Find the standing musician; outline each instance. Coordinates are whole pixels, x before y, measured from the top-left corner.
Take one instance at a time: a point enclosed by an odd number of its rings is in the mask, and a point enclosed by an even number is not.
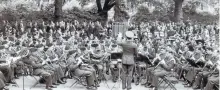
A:
[[[130,90],[132,87],[131,86],[133,69],[135,64],[135,59],[137,52],[137,45],[133,42],[134,34],[132,31],[126,31],[125,34],[126,37],[125,40],[122,40],[122,35],[123,34],[119,33],[117,42],[119,46],[120,45],[123,49],[122,62],[122,89],[125,89]]]

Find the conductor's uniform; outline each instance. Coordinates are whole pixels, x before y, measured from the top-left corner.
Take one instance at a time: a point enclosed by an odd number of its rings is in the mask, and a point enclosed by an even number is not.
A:
[[[137,54],[137,45],[131,41],[128,41],[130,40],[120,42],[120,40],[118,40],[118,43],[121,47],[122,45],[123,50],[122,61],[122,89],[126,89],[127,88],[128,90],[131,89],[132,74],[135,63],[134,58],[136,52]],[[128,38],[132,38],[134,36],[133,32],[128,31],[127,30],[126,35]]]

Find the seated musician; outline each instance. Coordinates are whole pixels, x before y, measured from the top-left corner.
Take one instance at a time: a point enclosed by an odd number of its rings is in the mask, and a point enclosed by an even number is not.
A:
[[[64,72],[62,68],[61,68],[59,64],[57,64],[58,60],[59,62],[57,54],[54,52],[54,46],[49,46],[47,50],[45,52],[48,62],[48,65],[46,65],[50,68],[46,68],[53,71],[54,71],[55,75],[56,80],[55,78],[55,84],[60,83],[58,84],[63,84],[66,82],[63,80],[64,76]]]
[[[73,53],[69,52],[69,54],[67,55],[69,55],[68,59],[69,63],[68,67],[70,70],[70,72],[77,76],[82,77],[86,77],[87,87],[87,89],[91,89],[95,88],[98,84],[97,85],[96,73],[95,69],[91,66],[90,66],[87,64],[83,64],[83,61],[81,57],[83,56],[82,54],[78,53],[78,55],[77,55]]]
[[[186,85],[190,83],[190,82],[186,80],[185,74],[190,70],[190,65],[187,60],[195,60],[191,58],[194,58],[193,55],[194,48],[191,46],[189,45],[184,47],[184,51],[183,51],[180,53],[178,54],[181,54],[179,60],[180,60],[179,63],[180,64],[177,68],[179,69],[176,70],[178,75],[179,75],[179,79],[183,78],[185,81],[184,85]]]
[[[198,47],[197,48],[194,52],[193,52],[191,60],[193,60],[195,62],[196,66],[193,66],[189,67],[188,73],[187,71],[185,78],[186,76],[187,83],[184,85],[187,87],[191,87],[193,84],[195,80],[195,78],[198,72],[201,71],[204,65],[205,61],[205,59],[202,55],[202,50],[201,52],[202,49]]]
[[[215,84],[217,87],[219,87],[219,72],[220,68],[219,64],[219,60],[218,58],[218,62],[215,63],[217,63],[214,70],[213,70],[209,76],[211,77],[208,77],[207,81],[207,85],[206,83],[204,90],[212,90],[215,89],[213,90],[217,90],[218,88],[213,89],[215,88],[214,87]]]
[[[7,82],[5,77],[3,73],[0,71],[0,89],[3,90],[8,90],[10,89],[6,86],[9,85],[5,82]]]
[[[43,62],[41,64],[40,60],[39,60],[35,58],[35,60],[32,56],[34,55],[28,52],[30,51],[28,50],[23,51],[27,53],[23,55],[25,56],[22,56],[21,60],[20,61],[24,62],[24,63],[32,66],[33,68],[33,74],[36,75],[42,76],[45,80],[46,81],[45,85],[46,83],[46,89],[51,90],[53,90],[51,89],[56,87],[52,85],[52,80],[53,82],[52,75],[48,70],[43,69],[43,66],[47,63]]]
[[[217,66],[219,58],[218,54],[212,54],[210,55],[206,55],[207,59],[208,59],[205,63],[204,67],[202,69],[198,74],[195,80],[194,87],[192,88],[197,89],[201,88],[199,89],[204,89],[205,86],[207,82],[206,82],[209,76],[211,76],[211,74],[215,75],[213,74],[218,74],[217,70],[215,70]]]
[[[1,53],[0,58],[1,58],[0,63],[0,70],[4,75],[6,79],[7,83],[15,84],[14,77],[14,71],[13,70],[15,69],[12,69],[7,60],[6,60],[8,56],[9,55],[5,53],[6,51],[5,46],[0,46],[0,55]]]
[[[169,74],[170,70],[171,72],[174,67],[175,62],[176,62],[173,56],[173,53],[171,51],[167,51],[169,52],[168,54],[166,50],[162,48],[160,51],[160,52],[159,56],[156,57],[154,61],[160,60],[156,67],[155,66],[153,71],[151,71],[150,81],[151,80],[149,87],[154,88],[154,90],[158,90],[158,78],[161,77],[162,77]]]
[[[149,64],[149,61],[150,61],[148,56],[149,56],[148,48],[145,46],[142,47],[144,48],[140,47],[139,46],[139,50],[138,55],[136,59],[136,64],[134,72],[134,77],[135,75],[134,80],[136,85],[140,84],[138,83],[143,79],[141,78],[146,78],[146,70],[143,69],[147,68],[148,63],[150,66],[151,64]]]
[[[98,47],[98,44],[94,44],[90,45],[93,47],[93,45],[94,45],[94,49],[91,51],[90,56],[91,60],[91,64],[94,64],[94,66],[97,70],[98,74],[98,79],[100,82],[102,78],[103,79],[102,75],[105,65],[104,66],[104,61],[106,57],[105,58],[105,53],[103,53],[100,49],[100,47]]]

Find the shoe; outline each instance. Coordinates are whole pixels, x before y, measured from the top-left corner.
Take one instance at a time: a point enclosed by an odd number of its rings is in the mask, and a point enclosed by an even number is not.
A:
[[[86,87],[88,90],[97,90],[97,88],[90,86]]]
[[[19,76],[16,76],[13,78],[18,79],[19,79]]]
[[[13,80],[9,82],[12,84],[16,84],[17,83]]]
[[[189,82],[184,82],[183,85],[187,85],[188,83]]]
[[[56,88],[58,87],[51,85],[53,86],[48,86],[51,88]]]
[[[193,87],[193,89],[199,89],[201,88],[197,85],[198,86]]]
[[[61,81],[65,83],[67,82],[66,79],[67,78],[62,78]]]
[[[191,87],[193,85],[188,84],[186,85],[183,86],[185,87]]]
[[[147,83],[145,86],[145,87],[149,87],[152,86],[151,83]]]
[[[6,87],[7,86],[11,85],[9,83],[5,83]]]
[[[9,88],[7,87],[5,87],[1,90],[9,90]]]
[[[157,88],[153,87],[152,90],[159,90]]]
[[[48,90],[54,90],[50,87],[47,87],[49,88],[45,88]]]
[[[136,86],[140,84],[139,83],[138,80],[135,84]]]
[[[53,83],[53,85],[59,85],[59,83]]]
[[[146,87],[148,88],[154,88],[154,86],[153,85],[149,85],[149,86]]]
[[[97,83],[96,87],[100,87],[99,83],[98,85]]]
[[[66,83],[61,80],[56,81],[61,84],[65,84]]]

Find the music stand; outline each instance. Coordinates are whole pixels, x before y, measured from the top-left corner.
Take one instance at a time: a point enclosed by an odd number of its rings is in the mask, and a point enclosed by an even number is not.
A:
[[[120,84],[121,80],[120,77],[121,79],[121,68],[119,66],[119,75],[118,79],[115,83],[111,89],[112,90],[114,89],[112,88],[116,88],[116,84],[119,83],[118,85],[120,86],[117,88],[120,88],[121,82]],[[117,58],[119,64],[121,64],[123,62],[119,60],[122,58],[122,53],[112,53],[111,56],[112,57],[113,56],[114,57],[114,55],[118,57],[115,57],[116,58]],[[111,59],[113,58],[109,58]]]

